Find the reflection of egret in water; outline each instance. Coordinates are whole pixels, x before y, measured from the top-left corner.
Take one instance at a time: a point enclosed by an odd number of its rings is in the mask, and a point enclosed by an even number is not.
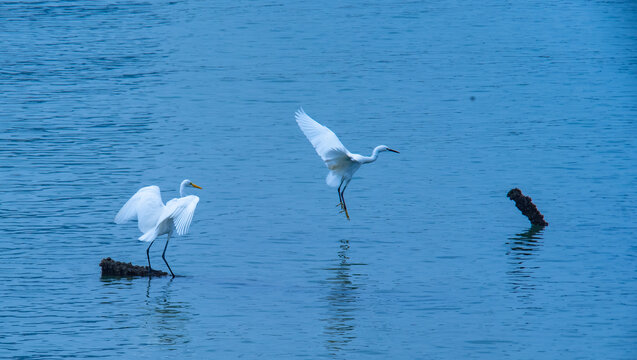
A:
[[[157,294],[153,294],[151,290],[151,282],[149,278],[147,293],[147,298],[146,303],[148,311],[146,323],[149,333],[152,337],[157,339],[158,343],[164,345],[173,345],[189,343],[190,339],[186,330],[186,325],[190,318],[190,305],[185,302],[172,300],[174,289],[170,289],[173,285],[173,279],[168,280]]]
[[[536,288],[534,277],[535,270],[539,268],[533,261],[536,257],[539,250],[542,244],[542,239],[541,234],[544,227],[534,225],[525,232],[517,234],[513,237],[509,238],[508,244],[510,248],[507,253],[509,257],[509,263],[513,268],[506,273],[510,276],[511,284],[514,286],[512,291],[522,297],[529,297]]]
[[[355,283],[356,278],[361,276],[361,274],[352,274],[351,271],[352,266],[365,264],[350,263],[347,255],[349,248],[349,240],[340,240],[341,243],[336,266],[328,268],[329,275],[326,281],[330,286],[329,294],[325,298],[328,303],[328,316],[322,321],[325,321],[325,333],[327,336],[327,347],[330,353],[334,354],[342,349],[355,338],[353,331],[355,327],[355,321],[354,314],[357,309],[357,290],[360,286]]]

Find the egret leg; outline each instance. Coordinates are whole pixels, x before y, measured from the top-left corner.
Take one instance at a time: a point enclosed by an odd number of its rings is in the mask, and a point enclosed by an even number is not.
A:
[[[147,250],[148,267],[148,276],[151,277],[152,270],[149,255],[149,251],[155,240],[153,240],[148,247]]]
[[[349,217],[346,205],[344,198],[344,192],[348,185],[351,180],[350,178],[345,184],[345,185],[340,193],[343,206],[347,219],[350,220],[350,217]]]
[[[340,206],[342,210],[343,208],[343,201],[341,193],[341,187],[344,181],[344,179],[342,179],[340,184],[339,185],[338,189],[337,189],[339,197],[339,204],[336,206]]]
[[[162,257],[168,268],[173,278],[175,277],[175,276],[170,267],[167,261],[166,262],[165,254],[168,244],[168,243],[170,239],[170,234],[169,232],[165,247],[162,254]]]

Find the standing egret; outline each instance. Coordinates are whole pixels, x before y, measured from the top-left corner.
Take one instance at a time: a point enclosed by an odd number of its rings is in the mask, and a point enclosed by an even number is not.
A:
[[[158,236],[167,234],[168,236],[162,257],[173,277],[175,276],[165,258],[166,247],[175,228],[179,236],[187,233],[193,217],[195,209],[199,201],[199,197],[192,195],[185,196],[184,191],[187,186],[202,189],[187,179],[181,182],[180,189],[180,198],[175,198],[169,201],[164,205],[161,196],[159,187],[154,185],[141,188],[126,202],[115,217],[115,223],[120,224],[133,219],[137,219],[139,229],[144,234],[137,239],[151,243],[146,250],[149,267],[149,277],[151,273],[149,253],[150,248]]]
[[[371,163],[377,160],[378,154],[384,151],[399,152],[384,145],[380,145],[374,148],[371,156],[365,156],[358,154],[354,154],[348,151],[333,132],[328,128],[320,124],[311,118],[301,108],[294,114],[298,125],[315,149],[318,154],[325,163],[329,170],[326,180],[327,184],[332,187],[338,187],[339,201],[338,205],[345,213],[348,220],[350,220],[344,198],[344,192],[351,180],[353,175],[359,168],[362,164]]]

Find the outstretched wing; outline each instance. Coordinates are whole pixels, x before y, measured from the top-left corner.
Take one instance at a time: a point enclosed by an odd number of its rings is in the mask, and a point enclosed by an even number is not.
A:
[[[311,118],[300,108],[294,115],[298,125],[330,170],[334,170],[341,167],[346,163],[350,162],[350,153],[340,141],[336,135],[328,128],[320,124]]]
[[[199,197],[192,195],[191,195],[180,198],[173,199],[167,203],[160,217],[159,222],[162,222],[171,219],[178,234],[183,235],[187,233],[191,224],[195,209],[199,201]]]
[[[120,224],[130,220],[137,219],[139,228],[144,234],[155,226],[164,207],[163,201],[162,201],[159,187],[155,186],[148,186],[140,189],[129,199],[116,215],[114,220],[116,224]]]

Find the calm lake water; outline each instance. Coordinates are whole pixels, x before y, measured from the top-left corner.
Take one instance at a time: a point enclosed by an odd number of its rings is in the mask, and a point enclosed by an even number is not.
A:
[[[386,359],[556,359],[637,359],[637,170],[637,3],[631,1],[487,2],[446,1],[391,3],[204,1],[58,1],[0,2],[0,357],[4,358],[281,359],[287,358]],[[141,185],[160,185],[165,200],[178,196],[179,182],[186,177],[203,187],[190,234],[172,239],[166,255],[178,278],[100,278],[99,261],[105,257],[145,265],[147,244],[139,242],[136,224],[115,225],[112,217]],[[298,107],[332,129],[352,152],[369,154],[374,146],[385,143],[402,154],[385,153],[357,173],[346,194],[351,222],[338,212],[336,191],[324,184],[326,169],[293,120]],[[531,196],[551,226],[534,230],[505,195],[514,186]],[[161,259],[164,237],[151,250],[153,265],[166,271]]]

